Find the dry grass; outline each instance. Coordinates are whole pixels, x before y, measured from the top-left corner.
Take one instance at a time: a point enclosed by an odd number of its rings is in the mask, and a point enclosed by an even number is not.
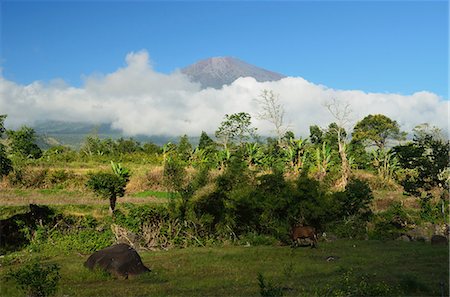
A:
[[[42,190],[28,189],[24,190],[20,189],[0,189],[0,205],[5,206],[13,206],[33,204],[58,205],[70,204],[73,205],[109,205],[109,201],[105,199],[102,199],[89,192],[83,192],[60,190]],[[168,199],[164,199],[150,196],[146,197],[134,197],[127,195],[118,199],[118,203],[124,203],[126,202],[139,204],[142,203],[166,203]]]

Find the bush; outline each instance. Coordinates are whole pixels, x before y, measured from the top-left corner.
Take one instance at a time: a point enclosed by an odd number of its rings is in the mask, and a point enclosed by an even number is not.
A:
[[[56,293],[58,283],[60,279],[60,275],[59,273],[60,267],[55,264],[42,265],[38,260],[33,260],[32,262],[19,269],[16,271],[11,271],[6,275],[6,279],[15,281],[18,287],[31,297],[41,297],[50,296]]]
[[[257,277],[260,290],[260,296],[265,297],[279,297],[283,296],[283,288],[279,285],[272,284],[271,282],[266,282],[265,278],[264,277],[261,273],[258,273],[258,277]]]
[[[35,188],[33,189],[45,188],[47,179],[48,169],[44,168],[39,168],[23,167],[17,166],[8,176],[9,182],[13,185],[28,188]]]
[[[267,235],[259,234],[254,232],[250,232],[240,237],[240,243],[244,245],[245,245],[249,244],[253,246],[266,245],[275,245],[278,241],[275,237]]]
[[[395,239],[404,234],[408,231],[408,226],[414,222],[400,202],[394,203],[384,212],[377,214],[373,221],[374,221],[374,225],[373,229],[370,233],[370,237],[374,239]]]
[[[351,270],[348,271],[344,272],[338,282],[335,284],[325,286],[325,288],[321,290],[319,288],[318,296],[332,296],[339,297],[344,296],[348,297],[373,296],[398,296],[402,295],[400,290],[397,286],[392,286],[382,281],[374,281],[374,277],[377,275],[362,275],[358,276]]]
[[[338,201],[340,208],[341,213],[344,217],[357,216],[367,217],[371,215],[370,203],[372,202],[373,198],[372,190],[367,182],[362,180],[357,179],[353,179],[349,181],[349,182],[343,195],[337,195]]]

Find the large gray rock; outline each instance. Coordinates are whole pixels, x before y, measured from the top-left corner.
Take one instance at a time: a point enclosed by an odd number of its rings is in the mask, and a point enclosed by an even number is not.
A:
[[[83,265],[91,270],[97,267],[106,271],[113,275],[127,278],[131,275],[137,275],[151,271],[143,263],[138,253],[130,246],[122,243],[114,245],[96,252],[91,255]]]

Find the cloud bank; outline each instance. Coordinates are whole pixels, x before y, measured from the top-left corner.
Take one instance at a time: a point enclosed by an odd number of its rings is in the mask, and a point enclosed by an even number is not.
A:
[[[265,88],[279,94],[279,99],[286,111],[285,122],[296,135],[308,136],[310,124],[325,127],[334,120],[324,105],[332,99],[349,104],[352,110],[352,124],[369,114],[381,113],[397,121],[404,131],[410,132],[413,127],[425,122],[439,127],[447,131],[449,102],[433,93],[424,91],[405,96],[397,94],[381,93],[367,93],[356,90],[337,90],[309,82],[299,77],[288,77],[276,82],[258,82],[252,78],[240,78],[230,85],[219,89],[201,89],[199,84],[191,82],[186,76],[177,71],[169,75],[158,73],[152,69],[147,51],[142,51],[126,55],[126,66],[110,74],[91,76],[86,78],[82,87],[72,87],[59,80],[46,84],[39,82],[34,82],[28,85],[21,85],[7,80],[0,76],[0,114],[8,114],[7,126],[15,128],[23,124],[32,125],[37,121],[47,120],[100,123],[111,123],[112,128],[119,129],[126,135],[167,135],[176,136],[184,134],[198,136],[202,130],[212,134],[223,120],[224,115],[243,111],[252,114],[253,122],[261,135],[270,135],[272,127],[266,122],[257,120],[258,104],[255,100]]]

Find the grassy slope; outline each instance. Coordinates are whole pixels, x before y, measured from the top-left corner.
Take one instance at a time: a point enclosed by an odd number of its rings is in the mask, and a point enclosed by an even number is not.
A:
[[[82,265],[87,256],[73,254],[68,256],[59,256],[49,261],[60,264],[62,277],[58,296],[259,296],[257,275],[260,271],[268,281],[291,289],[285,292],[286,296],[311,295],[315,288],[338,281],[345,270],[353,269],[355,277],[370,273],[370,281],[377,282],[383,281],[391,285],[400,285],[407,288],[408,295],[423,296],[440,296],[439,282],[446,280],[446,292],[448,292],[448,247],[437,247],[424,243],[384,242],[372,241],[339,241],[328,243],[322,243],[318,249],[264,246],[256,247],[229,246],[221,247],[178,249],[167,251],[155,251],[141,252],[144,263],[152,269],[152,273],[128,280],[116,280],[101,274],[88,271]],[[21,296],[12,283],[3,283],[0,290],[0,296]],[[7,264],[0,267],[0,278],[10,267],[17,268],[20,264]],[[325,259],[329,255],[340,256],[339,260],[328,262]]]

